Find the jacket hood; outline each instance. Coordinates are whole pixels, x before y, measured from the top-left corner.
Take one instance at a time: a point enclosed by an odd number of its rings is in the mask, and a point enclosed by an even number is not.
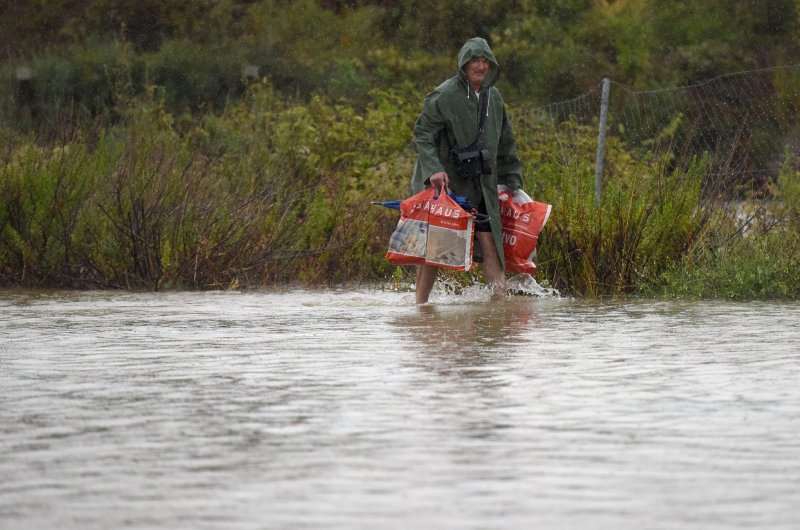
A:
[[[490,62],[490,70],[483,85],[485,87],[490,87],[494,85],[500,73],[500,67],[488,43],[484,38],[476,37],[467,41],[462,47],[458,54],[457,60],[458,68],[458,77],[468,84],[467,78],[463,67],[474,57],[484,57]]]

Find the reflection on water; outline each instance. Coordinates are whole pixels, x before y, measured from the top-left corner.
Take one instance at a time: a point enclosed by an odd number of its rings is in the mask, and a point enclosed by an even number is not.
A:
[[[392,320],[392,325],[397,328],[397,332],[411,337],[426,347],[429,351],[446,352],[454,351],[465,352],[478,352],[499,348],[513,344],[514,337],[524,333],[530,333],[535,329],[537,318],[537,306],[529,300],[512,298],[505,301],[489,304],[447,305],[443,306],[431,305],[419,306],[415,312],[406,312]]]
[[[517,297],[490,305],[482,296],[438,296],[434,304],[418,307],[409,293],[344,290],[243,293],[0,293],[0,528],[698,528],[794,528],[800,515],[800,385],[799,304],[592,302]]]
[[[516,355],[515,341],[522,335],[535,332],[537,317],[537,305],[528,300],[509,300],[498,303],[487,303],[459,305],[420,305],[416,311],[407,312],[394,318],[390,321],[395,331],[406,339],[405,345],[419,353],[406,361],[442,374],[453,374],[465,377],[488,379],[502,374],[503,368],[492,369],[504,360]]]

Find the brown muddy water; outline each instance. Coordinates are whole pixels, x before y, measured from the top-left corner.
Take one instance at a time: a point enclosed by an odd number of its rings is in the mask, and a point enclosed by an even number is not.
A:
[[[415,307],[412,293],[357,289],[343,290],[224,293],[0,292],[0,525],[4,529],[106,529],[415,528],[788,529],[800,527],[800,303],[656,302],[652,301],[591,302],[552,297],[518,297],[492,304],[480,290],[459,295],[435,294],[432,305]]]

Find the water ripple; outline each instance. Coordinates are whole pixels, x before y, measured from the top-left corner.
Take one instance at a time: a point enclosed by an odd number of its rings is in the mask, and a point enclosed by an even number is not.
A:
[[[800,391],[799,304],[773,303],[593,302],[522,298],[489,305],[482,296],[440,297],[434,304],[415,308],[412,294],[364,290],[294,291],[279,292],[130,294],[122,293],[0,293],[0,528],[576,528],[795,528],[800,514]]]

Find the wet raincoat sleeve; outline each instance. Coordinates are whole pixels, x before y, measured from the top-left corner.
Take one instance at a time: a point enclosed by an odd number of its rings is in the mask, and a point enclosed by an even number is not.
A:
[[[433,174],[446,171],[438,156],[440,136],[445,128],[445,121],[438,107],[436,94],[432,93],[425,98],[423,109],[414,126],[414,143],[417,151],[420,174],[425,185],[429,185],[429,179]]]
[[[520,189],[522,185],[522,171],[521,162],[516,150],[515,141],[511,125],[510,119],[504,107],[503,110],[503,119],[497,155],[497,172],[498,184],[502,184],[507,186],[514,191]]]

